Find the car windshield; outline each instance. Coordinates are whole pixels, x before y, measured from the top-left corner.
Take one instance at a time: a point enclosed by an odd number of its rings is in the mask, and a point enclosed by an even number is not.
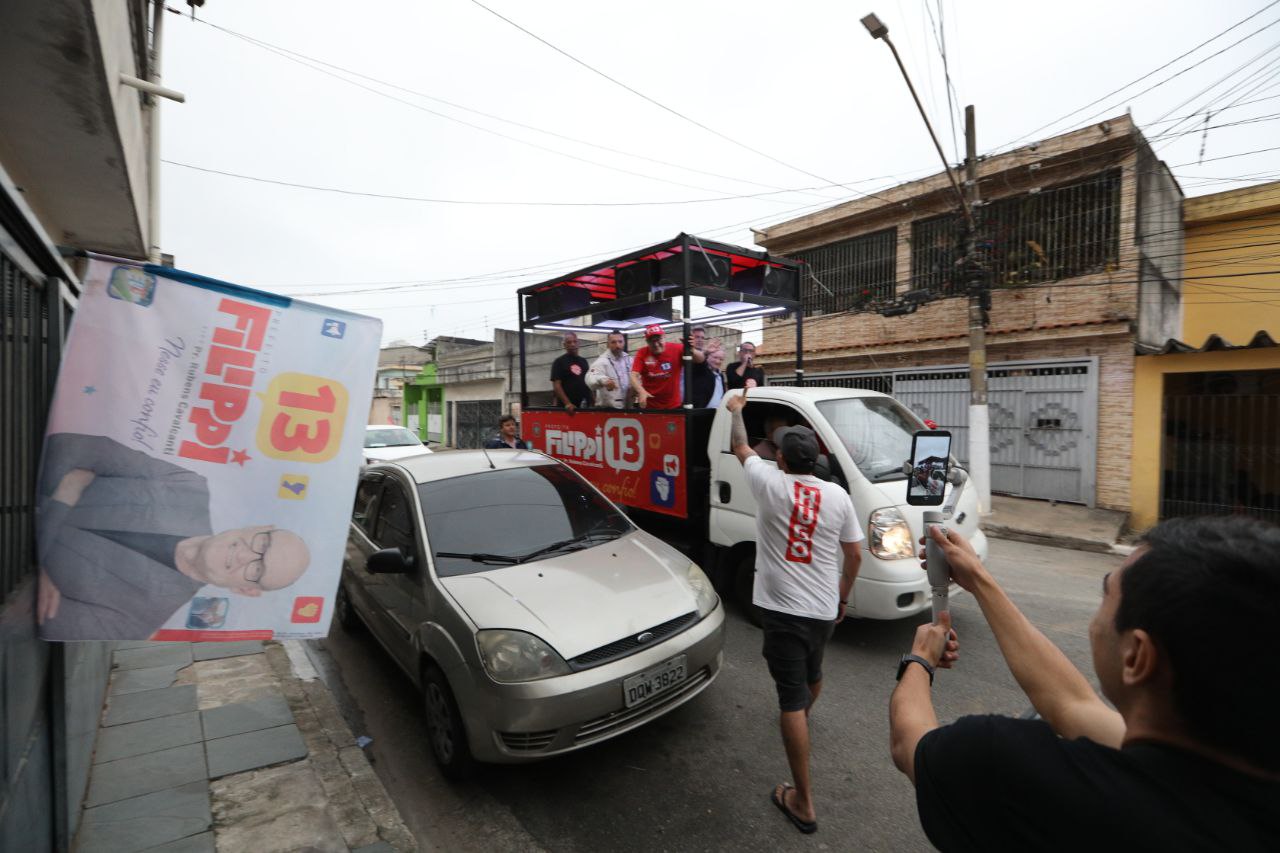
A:
[[[906,475],[902,471],[903,463],[910,458],[913,432],[926,428],[916,416],[898,402],[889,397],[862,397],[819,401],[817,407],[834,429],[860,471],[873,483],[904,479]]]
[[[396,447],[405,446],[417,446],[422,444],[421,440],[410,430],[403,428],[388,427],[384,428],[367,430],[364,442],[364,448]]]
[[[608,541],[634,529],[626,517],[568,467],[557,463],[495,470],[418,485],[428,537],[438,576],[447,577],[482,572],[506,565],[542,559]]]

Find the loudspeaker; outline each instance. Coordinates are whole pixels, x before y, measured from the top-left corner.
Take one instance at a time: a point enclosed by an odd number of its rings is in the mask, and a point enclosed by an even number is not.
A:
[[[689,255],[690,273],[688,282],[683,282],[683,258],[681,252],[660,260],[660,285],[675,286],[684,283],[688,286],[729,287],[732,266],[730,258],[708,254],[697,250],[690,250]]]
[[[671,321],[673,317],[672,299],[664,299],[644,303],[639,305],[592,314],[592,324],[597,326],[609,321],[618,321],[622,322],[633,321],[639,318],[653,318],[657,320]]]
[[[648,259],[615,268],[615,282],[616,298],[622,298],[649,293],[657,283],[659,275],[659,261]]]
[[[733,276],[730,289],[744,294],[759,295],[792,300],[798,299],[798,276],[797,271],[763,264],[741,271]]]
[[[558,314],[565,312],[582,310],[588,307],[591,301],[589,292],[583,288],[566,285],[561,285],[534,294],[534,318],[540,318]]]

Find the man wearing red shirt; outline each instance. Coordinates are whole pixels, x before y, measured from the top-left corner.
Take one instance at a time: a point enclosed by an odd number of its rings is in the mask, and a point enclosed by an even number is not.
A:
[[[677,343],[664,343],[662,326],[655,324],[646,327],[647,346],[639,351],[633,360],[631,378],[632,386],[637,389],[638,404],[642,408],[675,409],[681,406],[683,399],[682,369],[683,347]],[[705,356],[698,350],[691,350],[693,361],[700,363]]]

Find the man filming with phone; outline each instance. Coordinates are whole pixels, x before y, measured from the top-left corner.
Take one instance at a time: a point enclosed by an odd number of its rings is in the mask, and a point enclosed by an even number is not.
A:
[[[911,655],[903,657],[890,706],[891,752],[896,766],[915,783],[919,818],[930,841],[942,850],[1079,850],[1091,847],[1130,850],[1275,850],[1280,832],[1280,767],[1270,649],[1276,634],[1275,606],[1280,600],[1280,528],[1251,518],[1175,518],[1152,529],[1122,566],[1102,579],[1102,601],[1088,631],[1101,697],[1061,651],[1018,610],[961,535],[935,528],[929,534],[944,554],[954,581],[975,597],[1013,675],[1043,720],[1028,720],[992,715],[966,716],[940,727],[931,700],[935,666],[950,667],[958,655],[948,613],[917,631]]]
[[[729,390],[762,386],[766,383],[763,369],[755,366],[756,348],[754,344],[748,341],[743,341],[738,350],[739,360],[729,365],[726,371],[728,381],[727,386]]]

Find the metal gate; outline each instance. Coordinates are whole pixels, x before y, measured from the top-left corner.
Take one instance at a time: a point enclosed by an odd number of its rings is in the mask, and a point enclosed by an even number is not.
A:
[[[1164,402],[1164,439],[1160,519],[1191,515],[1244,514],[1280,523],[1280,370],[1166,374]]]
[[[454,446],[458,448],[480,448],[485,441],[497,433],[499,418],[502,412],[502,400],[481,400],[479,401],[459,401],[455,403],[455,425]]]
[[[996,493],[1095,505],[1095,482],[1097,402],[1097,359],[996,363],[988,367],[992,491]],[[953,452],[963,465],[968,462],[968,368],[943,367],[924,370],[912,369],[808,375],[809,384],[871,389],[892,395],[919,415],[954,433]]]

